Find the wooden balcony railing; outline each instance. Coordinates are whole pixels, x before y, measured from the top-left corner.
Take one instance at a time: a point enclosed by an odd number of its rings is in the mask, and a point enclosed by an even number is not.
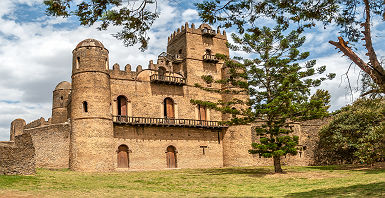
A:
[[[170,76],[164,75],[154,74],[150,76],[150,82],[158,83],[173,84],[178,85],[182,85],[186,84],[186,79],[181,77]]]
[[[219,60],[215,55],[205,54],[203,57],[203,61],[208,62],[215,63],[219,62]]]
[[[202,35],[206,36],[213,37],[216,35],[216,31],[214,30],[209,29],[205,28],[203,29],[202,30]]]
[[[185,119],[163,118],[158,118],[140,117],[118,116],[120,115],[116,116],[113,116],[113,119],[114,123],[120,124],[137,125],[158,126],[166,126],[185,127],[206,128],[214,128],[218,129],[222,128],[226,128],[229,127],[220,123],[222,122],[214,121],[196,120],[190,119]]]

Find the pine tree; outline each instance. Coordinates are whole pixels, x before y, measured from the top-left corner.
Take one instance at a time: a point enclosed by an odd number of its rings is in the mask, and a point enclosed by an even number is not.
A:
[[[325,77],[315,78],[325,72],[326,66],[315,68],[316,61],[312,60],[305,62],[309,55],[308,52],[301,52],[297,49],[305,42],[305,37],[300,37],[299,31],[293,31],[284,36],[282,27],[278,26],[273,29],[264,26],[261,31],[246,33],[241,37],[231,34],[235,44],[230,45],[231,49],[238,51],[240,50],[251,54],[254,59],[236,58],[238,61],[227,59],[226,63],[229,77],[215,82],[222,84],[222,87],[232,87],[232,89],[226,89],[216,90],[228,94],[239,94],[244,92],[250,95],[249,101],[243,101],[238,98],[226,102],[212,103],[193,100],[192,102],[196,104],[203,104],[209,107],[226,113],[233,114],[233,118],[227,124],[240,124],[251,123],[261,118],[265,123],[260,127],[256,127],[256,134],[260,137],[259,142],[252,143],[252,149],[248,151],[253,154],[258,154],[264,157],[274,159],[274,164],[275,172],[282,173],[280,158],[288,154],[297,155],[298,136],[291,135],[293,131],[289,125],[290,121],[308,119],[319,118],[327,115],[328,104],[330,99],[329,93],[323,90],[319,90],[311,98],[311,88],[319,86],[323,80],[334,78],[335,74],[329,74]]]

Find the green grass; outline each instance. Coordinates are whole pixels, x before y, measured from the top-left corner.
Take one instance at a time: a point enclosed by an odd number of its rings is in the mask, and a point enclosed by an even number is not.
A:
[[[100,173],[82,173],[65,170],[55,170],[38,169],[35,176],[0,176],[0,197],[20,196],[35,197],[140,197],[256,197],[385,197],[385,169],[354,169],[338,166],[323,166],[321,167],[283,167],[287,174],[273,174],[273,169],[269,167],[230,168],[208,169],[193,169],[158,171]]]

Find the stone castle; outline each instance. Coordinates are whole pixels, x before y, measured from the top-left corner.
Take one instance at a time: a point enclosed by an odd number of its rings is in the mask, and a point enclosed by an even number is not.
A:
[[[257,138],[252,129],[253,125],[229,126],[222,125],[220,121],[228,120],[230,116],[190,102],[191,99],[210,101],[225,101],[235,97],[244,98],[249,96],[224,94],[208,92],[193,85],[198,84],[208,87],[220,88],[220,85],[206,83],[200,76],[209,74],[215,79],[222,79],[227,76],[223,61],[217,59],[214,54],[218,53],[228,55],[226,31],[214,30],[207,24],[203,24],[196,28],[193,23],[190,27],[187,23],[168,37],[167,51],[160,54],[156,63],[150,61],[147,70],[138,65],[135,72],[128,63],[122,71],[117,63],[109,68],[109,50],[100,42],[93,39],[87,39],[79,43],[73,51],[72,74],[72,82],[60,82],[53,92],[52,117],[46,121],[43,117],[28,124],[22,119],[16,119],[11,124],[10,141],[0,143],[0,173],[12,172],[10,167],[29,166],[20,163],[22,158],[29,159],[27,165],[45,168],[69,168],[76,171],[95,172],[109,171],[178,168],[206,168],[232,166],[272,165],[272,160],[249,154],[248,150]],[[283,163],[293,165],[308,165],[314,163],[313,157],[317,132],[322,122],[316,121],[310,121],[301,123],[291,123],[296,135],[300,137],[300,155],[283,157]],[[28,146],[31,155],[25,156],[18,154]],[[27,144],[19,144],[22,140]]]

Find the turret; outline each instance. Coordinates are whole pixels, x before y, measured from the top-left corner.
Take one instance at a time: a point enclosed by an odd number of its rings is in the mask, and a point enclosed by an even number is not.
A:
[[[15,120],[11,122],[10,133],[10,141],[14,141],[16,136],[21,135],[23,134],[24,128],[26,124],[25,120],[18,118],[20,119],[15,119]]]
[[[51,124],[63,123],[67,121],[68,117],[67,108],[69,95],[71,91],[71,83],[64,81],[58,84],[53,92],[52,114]]]
[[[113,140],[113,128],[111,108],[111,101],[110,78],[108,70],[108,50],[104,47],[102,43],[94,39],[86,39],[78,44],[73,51],[72,89],[71,96],[71,123],[72,131],[70,141],[70,169],[77,171],[87,171],[91,172],[98,171],[110,171],[114,169],[114,148],[112,144]]]

